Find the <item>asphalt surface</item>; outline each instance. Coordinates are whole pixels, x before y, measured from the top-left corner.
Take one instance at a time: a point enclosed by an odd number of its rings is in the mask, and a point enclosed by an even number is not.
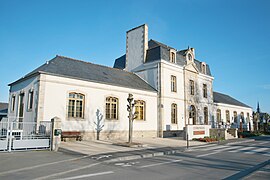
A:
[[[72,154],[60,152],[40,151],[14,152],[10,153],[0,153],[0,180],[11,179],[64,179],[68,180],[75,179],[100,179],[105,180],[110,179],[121,179],[136,180],[141,179],[145,180],[173,179],[260,179],[269,179],[270,175],[270,136],[267,137],[261,137],[252,142],[245,142],[240,144],[214,145],[203,147],[194,147],[187,151],[175,153],[175,154],[132,160],[113,162],[109,163],[105,161],[107,155],[102,155],[93,157],[76,154]]]

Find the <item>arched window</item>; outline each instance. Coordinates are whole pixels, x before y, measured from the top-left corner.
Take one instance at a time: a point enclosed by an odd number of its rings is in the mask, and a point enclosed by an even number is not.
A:
[[[243,123],[245,123],[244,114],[245,113],[241,112],[240,117]]]
[[[171,123],[173,124],[177,124],[177,104],[174,104],[174,102],[171,106]]]
[[[107,97],[106,100],[106,119],[113,120],[117,120],[118,118],[118,98],[114,97]]]
[[[207,125],[208,125],[208,108],[206,107],[204,107],[204,124]]]
[[[175,63],[176,63],[176,57],[175,52],[172,52],[171,50],[170,55],[170,62]]]
[[[248,112],[247,114],[247,118],[246,119],[248,124],[250,121],[250,116]]]
[[[217,122],[220,123],[221,121],[221,110],[219,109],[217,109]]]
[[[85,96],[83,94],[77,93],[71,92],[73,93],[69,93],[69,97],[68,112],[68,117],[80,118],[84,118],[84,100]]]
[[[145,120],[145,101],[141,100],[135,100],[135,110],[136,116],[137,114],[136,120]]]
[[[226,110],[226,122],[229,123],[230,123],[230,114],[229,110]]]
[[[233,112],[234,118],[234,123],[237,123],[237,112],[235,111]]]
[[[193,125],[196,125],[196,110],[194,106],[192,104],[190,107],[189,118],[191,118],[193,122]]]
[[[188,56],[188,60],[191,61],[193,60],[193,58],[191,54],[189,52]]]

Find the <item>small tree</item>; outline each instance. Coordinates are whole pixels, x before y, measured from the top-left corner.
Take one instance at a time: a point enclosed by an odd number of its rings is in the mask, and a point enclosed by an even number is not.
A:
[[[96,125],[96,128],[95,128],[97,132],[97,140],[99,140],[100,136],[100,132],[103,130],[104,124],[101,124],[102,118],[103,120],[103,115],[101,114],[99,109],[97,109],[96,113],[97,121],[93,123]]]
[[[134,118],[135,120],[137,116],[137,112],[133,113],[133,108],[134,110],[135,103],[133,103],[133,95],[131,94],[129,94],[127,100],[128,101],[127,110],[129,114],[128,116],[129,120],[129,130],[128,143],[130,144],[132,143],[133,131],[133,124]]]

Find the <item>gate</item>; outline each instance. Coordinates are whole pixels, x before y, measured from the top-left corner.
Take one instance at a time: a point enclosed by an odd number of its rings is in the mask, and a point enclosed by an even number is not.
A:
[[[17,122],[0,122],[0,151],[10,151],[21,150],[42,149],[48,149],[50,148],[51,136],[51,122],[49,121],[42,121],[38,123],[34,122],[21,122],[15,121]]]

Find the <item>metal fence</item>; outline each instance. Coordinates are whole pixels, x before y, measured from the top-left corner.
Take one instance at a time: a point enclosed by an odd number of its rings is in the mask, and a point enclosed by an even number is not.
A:
[[[50,148],[51,136],[51,121],[32,122],[6,121],[1,121],[0,124],[0,150],[9,151],[14,150],[31,149],[46,148]]]

